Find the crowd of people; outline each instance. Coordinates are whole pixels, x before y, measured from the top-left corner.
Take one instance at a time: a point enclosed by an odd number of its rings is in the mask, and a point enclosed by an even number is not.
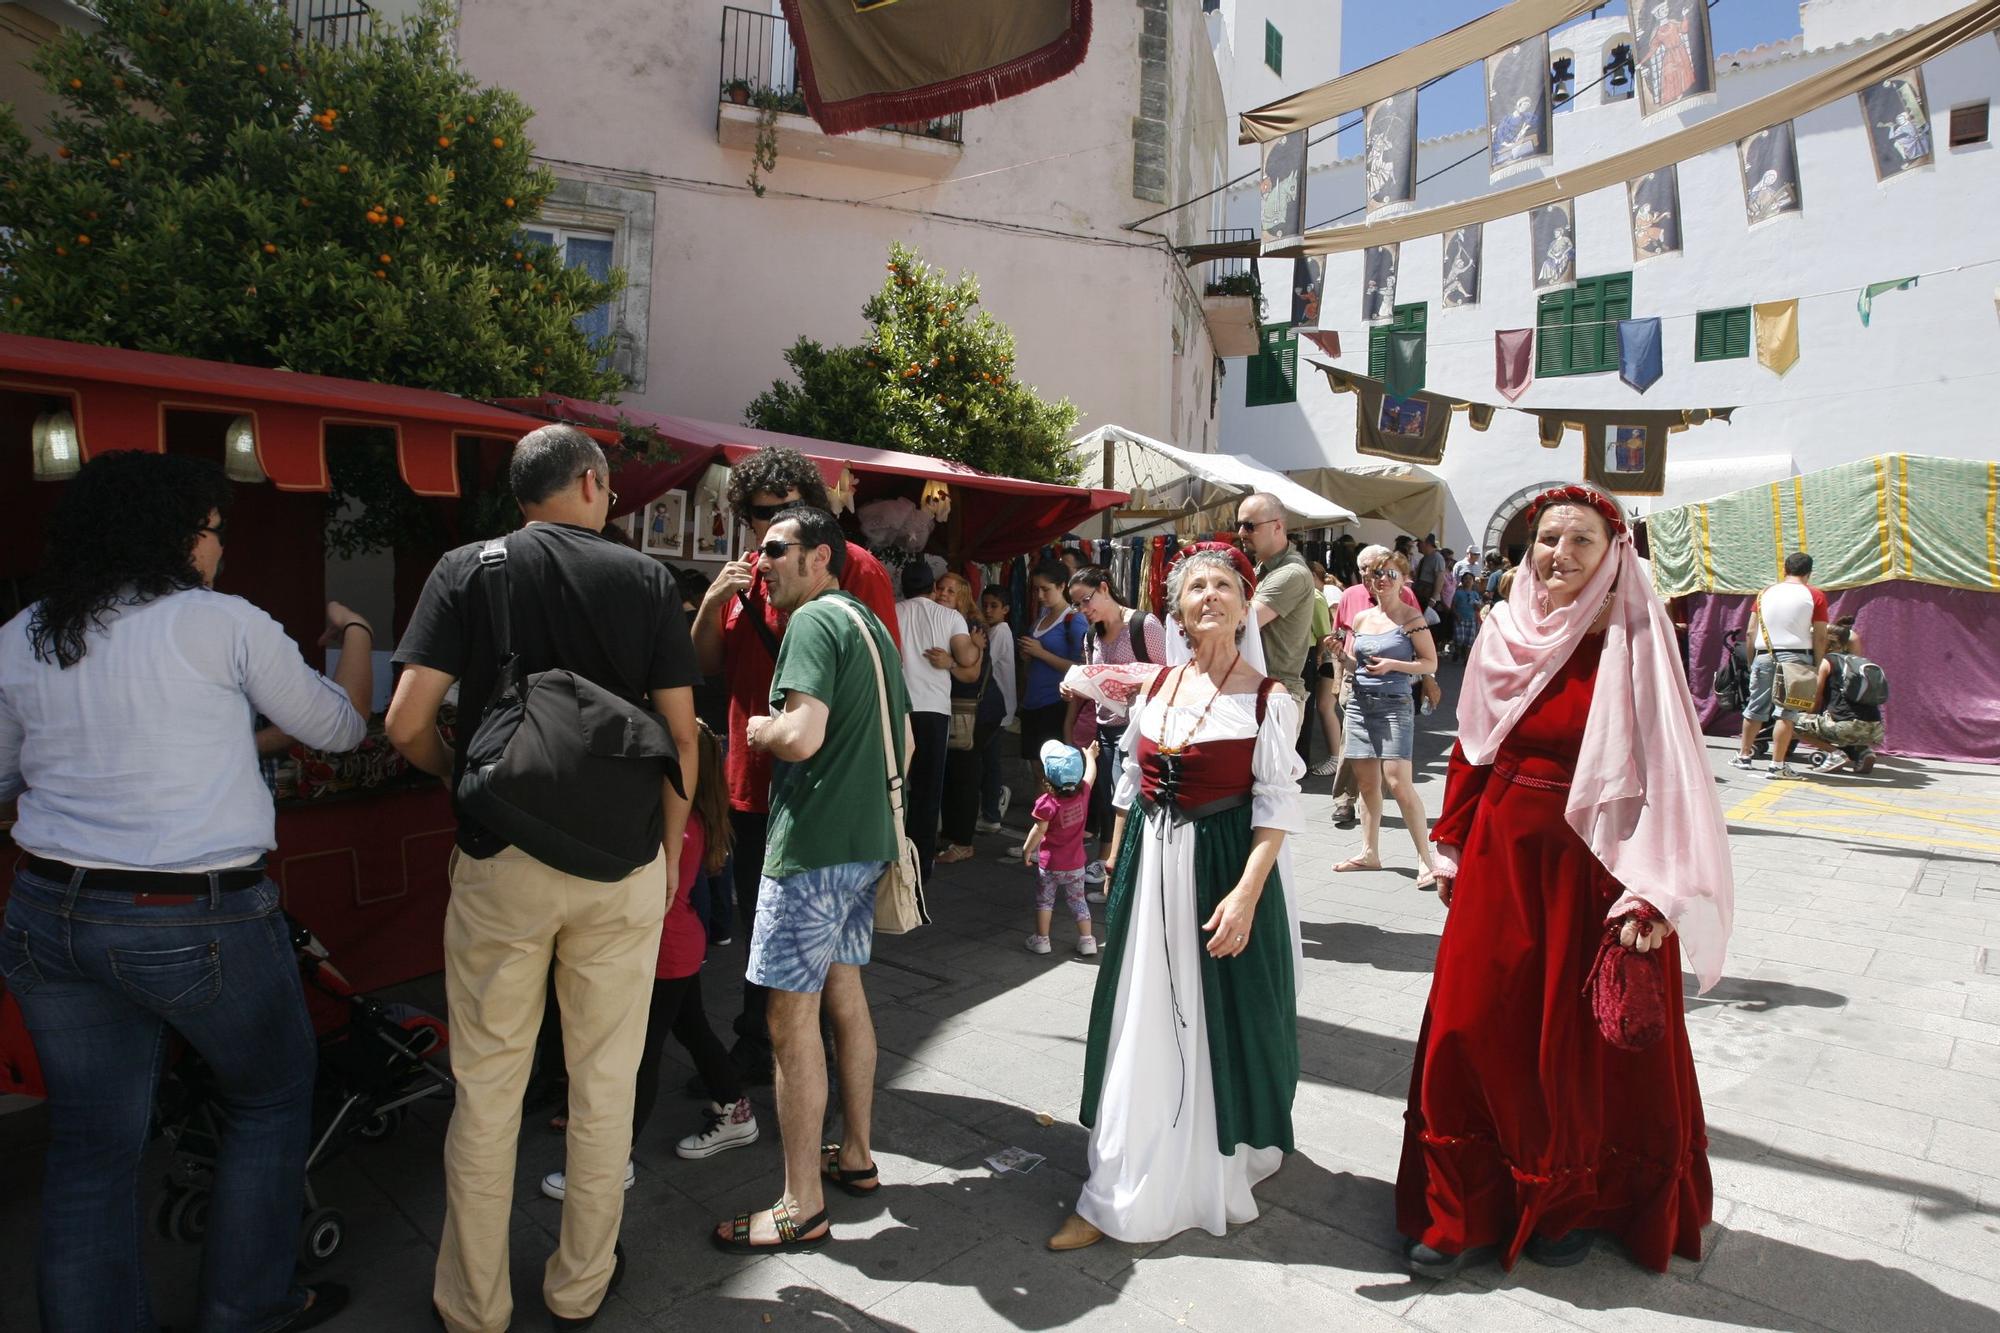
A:
[[[708,1240],[731,1253],[784,1253],[833,1238],[829,1193],[874,1194],[875,1035],[866,985],[881,888],[968,858],[1013,806],[1001,746],[1013,727],[1037,788],[1008,862],[1031,870],[1029,952],[1051,954],[1059,905],[1097,969],[1080,1099],[1089,1177],[1052,1250],[1226,1229],[1258,1215],[1254,1190],[1292,1151],[1302,933],[1293,849],[1316,716],[1339,824],[1361,824],[1363,848],[1334,871],[1379,869],[1385,789],[1446,917],[1410,1086],[1395,1209],[1412,1273],[1445,1277],[1485,1258],[1571,1264],[1608,1237],[1648,1269],[1697,1254],[1712,1205],[1702,1113],[1679,997],[1683,957],[1705,990],[1719,978],[1733,895],[1724,829],[1676,639],[1615,502],[1581,485],[1536,500],[1522,563],[1421,538],[1382,546],[1339,541],[1309,566],[1274,496],[1242,500],[1234,540],[1186,545],[1167,571],[1163,616],[1121,604],[1102,568],[1053,559],[1032,570],[1030,607],[919,557],[892,568],[846,536],[810,459],[768,448],[734,467],[725,501],[752,540],[704,586],[606,536],[611,472],[588,435],[556,424],[521,439],[510,467],[525,526],[440,559],[399,642],[385,734],[411,765],[452,785],[458,822],[443,946],[456,1100],[444,1146],[445,1214],[430,1302],[453,1333],[508,1327],[516,1147],[532,1083],[559,1089],[565,1165],[541,1184],[563,1207],[541,1294],[557,1327],[587,1327],[626,1269],[620,1228],[669,1033],[686,1050],[707,1115],[675,1150],[699,1158],[761,1139],[748,1088],[773,1080],[785,1184],[778,1199],[716,1221]],[[230,502],[219,470],[179,458],[112,454],[88,463],[57,505],[45,596],[0,634],[0,798],[18,799],[21,848],[0,960],[47,1070],[52,1116],[38,1278],[45,1329],[151,1327],[135,1225],[139,1162],[164,1038],[175,1032],[215,1068],[226,1109],[198,1317],[202,1329],[307,1329],[340,1313],[344,1289],[296,1282],[290,1260],[311,1116],[313,1041],[266,857],[275,839],[248,718],[328,750],[355,746],[366,728],[372,625],[329,603],[323,643],[348,648],[330,681],[258,610],[214,591]],[[652,852],[612,870],[483,795],[526,757],[508,738],[559,676],[634,712],[618,777],[650,792]],[[1777,715],[1775,770],[1799,741],[1847,755],[1880,742],[1879,693],[1849,626],[1828,625],[1807,561],[1758,601],[1743,754]],[[1430,826],[1413,783],[1414,737],[1447,659],[1462,667],[1443,813]],[[701,1005],[703,961],[739,932],[747,945],[730,1046]],[[1653,1034],[1627,1045],[1585,995],[1609,966],[1659,1008],[1618,1017]],[[832,1062],[841,1132],[827,1139]]]

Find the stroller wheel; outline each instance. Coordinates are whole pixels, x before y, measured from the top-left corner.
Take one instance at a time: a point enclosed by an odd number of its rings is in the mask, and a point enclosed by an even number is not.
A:
[[[150,1214],[152,1229],[162,1239],[171,1240],[175,1239],[171,1223],[174,1208],[186,1191],[181,1186],[170,1183],[162,1187],[154,1201]]]
[[[372,1142],[381,1142],[393,1137],[399,1130],[404,1120],[405,1108],[398,1106],[378,1113],[357,1125],[353,1131],[356,1137]]]
[[[309,1269],[319,1267],[330,1261],[338,1252],[344,1242],[345,1228],[345,1217],[337,1208],[321,1207],[308,1213],[302,1223],[299,1258],[301,1266]]]
[[[210,1198],[206,1190],[189,1189],[178,1193],[167,1212],[166,1235],[173,1240],[188,1244],[198,1243],[205,1237]]]

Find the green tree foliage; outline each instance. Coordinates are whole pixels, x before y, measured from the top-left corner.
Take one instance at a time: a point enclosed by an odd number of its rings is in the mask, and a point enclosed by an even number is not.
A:
[[[296,41],[281,6],[240,0],[97,0],[98,32],[68,31],[36,53],[35,69],[64,103],[45,130],[60,145],[54,158],[33,151],[9,111],[0,123],[0,326],[11,331],[488,396],[555,392],[602,400],[622,387],[572,321],[617,291],[516,235],[555,185],[552,175],[530,163],[526,105],[510,93],[478,86],[455,64],[443,7],[345,48]]]
[[[873,334],[860,346],[827,347],[803,337],[784,354],[797,383],[779,380],[746,408],[746,423],[760,428],[947,459],[1000,475],[1064,483],[1075,482],[1079,468],[1068,447],[1078,414],[1069,401],[1048,402],[1014,377],[1015,341],[1011,332],[979,307],[979,282],[967,273],[949,281],[922,261],[916,251],[898,243],[891,246],[884,285],[862,308]]]

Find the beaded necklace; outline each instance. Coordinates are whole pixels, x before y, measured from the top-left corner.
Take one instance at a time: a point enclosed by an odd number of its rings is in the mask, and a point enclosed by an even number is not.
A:
[[[1242,658],[1239,650],[1208,700],[1181,741],[1176,745],[1160,744],[1155,747],[1160,754],[1176,758],[1192,745],[1215,702],[1223,692],[1221,685],[1227,683]],[[1166,702],[1169,712],[1161,721],[1162,742],[1164,740],[1173,715],[1171,711],[1175,704],[1179,688],[1192,664],[1182,667],[1175,680]]]

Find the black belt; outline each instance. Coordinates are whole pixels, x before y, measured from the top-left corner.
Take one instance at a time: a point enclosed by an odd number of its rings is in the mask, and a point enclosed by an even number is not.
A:
[[[1161,817],[1176,826],[1198,821],[1223,812],[1251,804],[1252,796],[1246,792],[1227,796],[1192,807],[1185,807],[1173,802],[1161,804],[1142,797],[1140,801],[1142,808],[1148,816]]]
[[[78,888],[130,893],[136,902],[165,905],[188,904],[208,897],[212,891],[233,892],[257,887],[266,877],[262,865],[201,873],[182,873],[76,867],[57,861],[26,854],[21,862],[24,869],[41,878],[64,884],[75,882]]]

